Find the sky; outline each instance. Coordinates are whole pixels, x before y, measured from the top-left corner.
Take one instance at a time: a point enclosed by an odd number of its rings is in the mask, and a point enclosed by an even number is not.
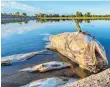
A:
[[[13,1],[7,0],[9,1],[3,0],[2,0],[1,5],[1,12],[4,13],[12,13],[19,12],[23,13],[24,12],[28,14],[29,15],[33,15],[37,13],[51,13],[66,14],[75,14],[77,10],[78,11],[79,11],[83,13],[87,12],[91,12],[91,14],[110,14],[110,1],[19,1],[11,0]]]

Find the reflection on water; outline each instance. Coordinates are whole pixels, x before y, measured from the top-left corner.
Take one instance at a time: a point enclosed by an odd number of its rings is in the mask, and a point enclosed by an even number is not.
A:
[[[73,73],[80,77],[81,78],[87,77],[88,76],[92,74],[91,72],[90,74],[90,72],[79,67],[80,66],[76,64],[67,58],[60,54],[58,55],[60,56],[59,59],[60,57],[62,61],[67,63],[71,64],[71,69],[72,73]],[[68,72],[69,72],[69,71],[68,70]]]
[[[22,24],[23,23],[27,24],[30,20],[8,20],[10,21],[6,20],[2,20],[1,23],[2,24],[15,23]]]
[[[17,54],[30,52],[37,51],[44,49],[45,46],[48,42],[50,36],[54,34],[57,34],[63,32],[72,32],[76,31],[76,28],[72,20],[43,20],[37,19],[39,20],[29,21],[26,23],[22,22],[22,24],[16,23],[12,23],[2,24],[1,28],[1,32],[2,48],[2,56],[5,56]],[[103,46],[104,46],[107,53],[107,57],[109,58],[110,54],[109,44],[110,44],[109,40],[110,40],[110,21],[106,20],[76,20],[81,23],[80,24],[80,25],[83,31],[89,32],[91,35],[95,36],[96,39],[100,41]],[[88,22],[85,22],[86,21]]]
[[[37,19],[32,21],[36,21],[36,23],[46,23],[46,22],[60,22],[60,21],[71,21],[71,19]],[[14,21],[13,20],[10,21],[10,20],[9,21],[2,21],[1,24],[8,24],[8,23],[18,23],[18,24],[23,24],[23,23],[28,24],[29,21],[31,20],[21,20],[21,21],[19,20],[19,21],[15,20]],[[76,20],[79,23],[85,22],[85,23],[90,23],[92,20],[99,20],[99,19],[78,19]],[[110,19],[105,19],[105,20],[110,20]],[[100,19],[101,20],[101,19]]]

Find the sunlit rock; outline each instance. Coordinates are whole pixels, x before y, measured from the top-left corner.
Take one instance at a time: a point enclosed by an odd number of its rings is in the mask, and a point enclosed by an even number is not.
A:
[[[102,45],[92,36],[91,35],[84,32],[64,32],[66,33],[62,33],[52,36],[50,39],[50,44],[46,46],[46,48],[52,50],[56,51],[65,56],[74,62],[78,64],[79,64],[80,67],[90,71],[93,72],[97,72],[108,64],[108,62],[106,56],[105,51]]]
[[[51,61],[51,62],[44,63],[42,64],[36,65],[32,67],[24,68],[26,69],[22,69],[19,71],[27,71],[31,72],[35,71],[44,72],[51,70],[54,70],[63,68],[70,67],[70,64],[62,62],[55,61]]]
[[[107,69],[97,74],[89,76],[89,77],[83,79],[73,82],[68,83],[60,87],[110,87],[110,68],[108,69]]]

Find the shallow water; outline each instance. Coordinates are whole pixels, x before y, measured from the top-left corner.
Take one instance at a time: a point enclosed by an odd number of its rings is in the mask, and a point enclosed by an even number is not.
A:
[[[43,22],[33,21],[28,21],[28,23],[20,22],[22,23],[12,23],[2,24],[1,29],[1,42],[2,40],[1,46],[2,54],[1,52],[2,57],[24,53],[39,51],[45,49],[45,45],[48,44],[49,36],[63,32],[72,32],[76,31],[76,29],[73,21],[61,21],[63,20],[54,22],[56,21],[41,23]],[[11,66],[3,66],[2,69],[2,84],[6,86],[6,84],[12,86],[12,84],[15,86],[23,85],[28,83],[31,81],[42,78],[56,76],[62,76],[60,75],[77,77],[83,78],[89,75],[90,75],[90,73],[86,71],[83,70],[76,65],[75,65],[69,60],[53,52],[52,51],[52,55],[42,55],[36,56],[33,58],[32,59],[21,62],[15,63]],[[110,21],[102,20],[93,20],[88,23],[83,21],[80,25],[83,31],[89,32],[91,34],[104,46],[107,56],[109,63],[109,67],[110,65]],[[37,74],[36,78],[35,79],[33,74],[25,73],[24,72],[19,74],[19,73],[16,72],[20,69],[32,66],[38,64],[50,61],[52,61],[53,60],[67,62],[73,65],[71,69],[61,70],[57,72],[58,71],[52,71],[49,73],[44,73],[41,75]],[[20,79],[16,81],[16,78]],[[20,76],[24,75],[23,76],[23,77]],[[11,79],[12,81],[9,80]],[[51,72],[51,76],[50,74]]]

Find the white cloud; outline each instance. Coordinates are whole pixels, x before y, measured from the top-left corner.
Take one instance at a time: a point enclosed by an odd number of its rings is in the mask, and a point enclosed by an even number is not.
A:
[[[43,11],[39,8],[38,8],[25,4],[15,1],[2,1],[1,6],[2,10],[7,9],[12,9],[13,11],[13,9],[17,10],[21,10],[27,12],[36,13],[37,12],[41,12]]]
[[[6,0],[8,1],[5,0],[3,2],[2,0],[1,7],[2,11],[7,10],[7,11],[14,10],[22,10],[24,12],[28,13],[32,15],[36,13],[41,13],[43,12],[46,13],[44,12],[49,13],[55,13],[55,11],[48,9],[49,10],[44,10],[38,7],[36,7],[26,4],[13,0]]]

